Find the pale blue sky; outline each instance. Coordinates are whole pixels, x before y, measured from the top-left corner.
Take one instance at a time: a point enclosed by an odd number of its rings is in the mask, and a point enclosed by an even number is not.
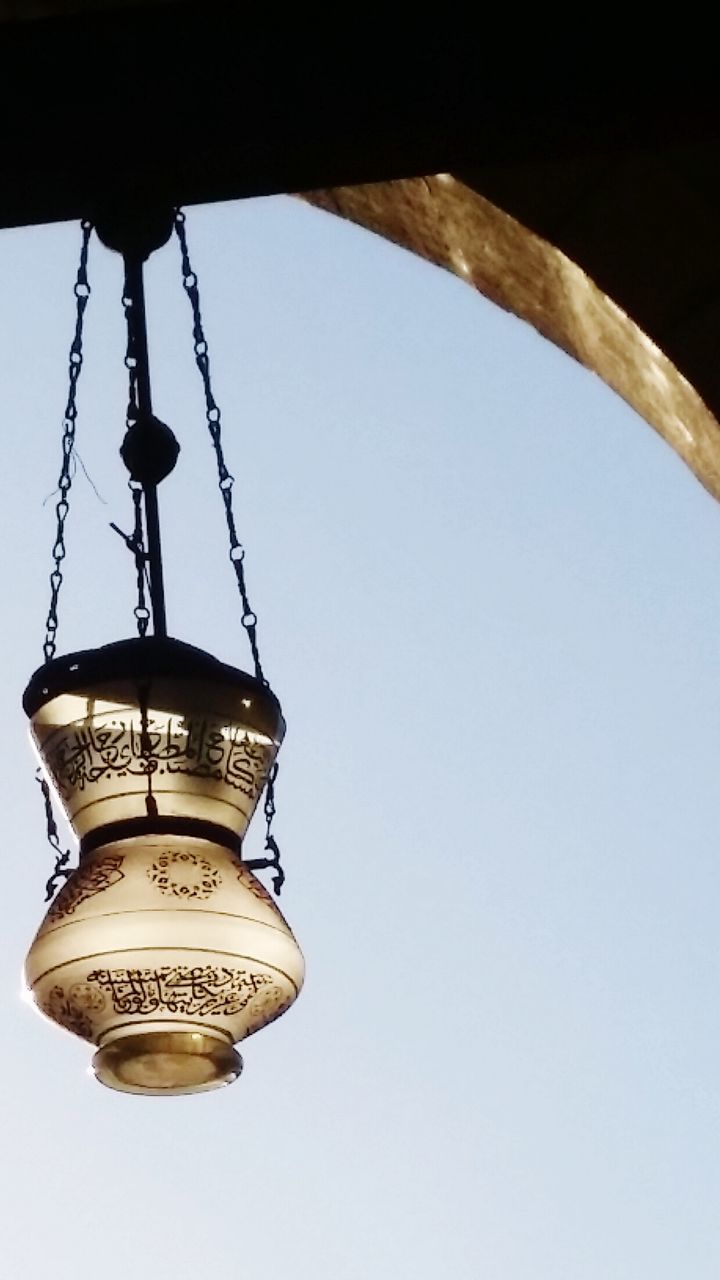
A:
[[[717,825],[720,511],[666,444],[598,380],[460,282],[363,232],[285,198],[189,211],[188,236],[200,279],[212,359],[264,661],[290,725],[281,760],[278,827],[289,881],[281,902],[307,958],[307,985],[292,1013],[244,1045],[245,1074],[231,1089],[190,1099],[135,1099],[103,1090],[86,1076],[89,1047],[45,1025],[19,998],[21,962],[41,915],[50,857],[19,698],[41,655],[53,517],[47,497],[56,484],[79,229],[68,225],[0,233],[3,375],[3,653],[5,908],[0,964],[4,1044],[2,1208],[3,1275],[24,1280],[235,1275],[254,1280],[686,1280],[715,1280],[720,1271],[720,1078]],[[239,665],[247,666],[175,243],[154,258],[147,278],[156,411],[175,428],[184,452],[162,495],[170,631]],[[125,406],[120,262],[94,242],[77,446],[104,504],[79,472],[74,489],[60,647],[89,647],[132,633],[133,563],[108,523],[131,524],[119,447]]]

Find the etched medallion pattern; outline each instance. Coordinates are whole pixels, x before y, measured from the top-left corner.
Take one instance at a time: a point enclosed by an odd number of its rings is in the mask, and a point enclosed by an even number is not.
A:
[[[149,719],[145,735],[136,712],[128,711],[127,715],[85,722],[60,736],[48,750],[48,763],[61,794],[67,798],[76,790],[83,791],[103,778],[179,774],[223,782],[250,798],[255,798],[264,784],[274,751],[273,744],[259,742],[242,729],[230,730],[216,721],[163,716],[161,721]]]
[[[121,868],[124,861],[124,855],[109,854],[99,856],[90,862],[87,866],[78,868],[68,880],[49,909],[47,917],[48,921],[57,921],[73,914],[79,906],[89,899],[106,890],[124,878],[124,873]]]
[[[222,882],[219,871],[198,854],[188,851],[168,851],[161,854],[149,868],[147,873],[150,880],[163,894],[183,899],[207,900]]]
[[[92,1040],[94,1036],[92,1014],[102,1011],[106,1005],[106,998],[103,991],[86,983],[74,983],[66,995],[62,985],[55,985],[44,998],[38,1001],[40,1008],[54,1021],[83,1039]]]
[[[251,1001],[248,1010],[250,1018],[247,1028],[246,1034],[250,1035],[271,1023],[282,1015],[292,1005],[292,999],[286,995],[278,985],[274,984],[265,988],[254,996]]]
[[[96,970],[88,975],[87,983],[94,984],[109,996],[115,1012],[127,1015],[152,1015],[160,1012],[179,1013],[195,1017],[213,1015],[233,1016],[242,1011],[263,987],[270,985],[273,979],[267,974],[253,974],[247,971],[209,966],[188,967],[182,966],[165,966],[157,969],[128,969]]]

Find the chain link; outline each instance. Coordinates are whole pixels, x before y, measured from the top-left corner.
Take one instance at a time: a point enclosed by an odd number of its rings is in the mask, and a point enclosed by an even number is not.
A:
[[[57,891],[57,880],[68,878],[72,873],[73,868],[68,868],[70,857],[70,850],[63,850],[60,843],[59,834],[52,807],[52,801],[50,789],[44,774],[39,768],[34,775],[41,789],[43,797],[48,841],[55,855],[54,871],[46,883],[46,902],[51,901]]]
[[[147,779],[147,789],[145,799],[146,815],[155,819],[158,815],[158,809],[157,802],[153,793],[153,776],[158,766],[157,758],[154,753],[149,728],[149,709],[150,687],[149,683],[138,686],[138,698],[141,715],[141,725],[140,742],[142,763],[140,767]]]
[[[273,821],[276,813],[275,796],[275,784],[278,772],[278,765],[275,761],[267,778],[264,806],[264,811],[266,822],[265,852],[271,856],[259,859],[244,860],[247,867],[252,870],[274,869],[273,886],[276,896],[280,896],[281,890],[285,880],[285,874],[281,864],[281,851],[272,832]]]
[[[138,634],[143,639],[146,635],[150,618],[150,613],[146,599],[147,555],[145,549],[142,504],[142,484],[131,479],[128,484],[133,498],[134,516],[134,530],[128,545],[133,552],[135,559],[137,587],[137,603],[134,610]]]
[[[150,613],[146,599],[147,571],[147,555],[145,545],[142,504],[142,484],[130,477],[128,484],[132,497],[134,513],[134,526],[133,533],[127,544],[135,557],[137,590],[137,603],[134,610],[138,634],[142,639],[146,636],[150,618]],[[137,359],[135,348],[135,328],[132,310],[133,302],[126,287],[123,292],[122,303],[125,313],[127,332],[126,354],[124,361],[128,374],[128,402],[126,412],[126,431],[130,428],[138,419],[138,382]]]
[[[277,843],[272,833],[273,821],[276,813],[275,796],[275,783],[277,778],[279,767],[276,760],[271,769],[268,778],[266,789],[264,805],[264,811],[266,822],[266,833],[265,848],[272,856],[266,860],[268,868],[272,867],[276,870],[273,879],[273,885],[276,896],[280,895],[285,876],[281,863],[281,853]]]
[[[207,425],[216,458],[219,489],[222,497],[229,538],[229,555],[235,574],[242,605],[242,624],[247,633],[253,657],[256,677],[267,687],[268,683],[262,671],[256,634],[257,618],[251,607],[247,591],[244,568],[245,549],[238,538],[232,500],[234,478],[226,466],[222,442],[221,413],[213,394],[210,374],[208,348],[203,327],[198,282],[190,261],[185,226],[186,219],[183,210],[178,210],[175,216],[175,230],[180,245],[183,285],[191,306],[193,318],[193,338],[196,363],[202,379],[205,399]],[[278,766],[276,761],[270,770],[266,785],[264,808],[266,824],[265,851],[269,856],[245,863],[252,869],[274,869],[273,884],[275,892],[279,897],[285,876],[281,863],[281,852],[272,832],[273,821],[276,813],[275,788]]]
[[[74,451],[77,415],[77,386],[83,362],[83,329],[84,315],[91,292],[87,275],[87,261],[92,224],[85,219],[81,224],[82,236],[80,259],[74,289],[76,304],[76,319],[74,335],[69,354],[69,390],[63,421],[62,450],[62,462],[58,485],[59,496],[55,510],[57,523],[55,542],[52,550],[53,568],[49,578],[51,595],[46,624],[46,634],[43,648],[46,661],[51,661],[55,656],[57,644],[59,594],[63,579],[62,564],[66,556],[65,525],[69,510],[69,497],[74,471]]]
[[[257,618],[251,607],[247,591],[244,568],[245,551],[237,535],[232,496],[234,477],[227,468],[222,444],[221,413],[212,391],[207,344],[203,328],[198,283],[190,262],[185,227],[185,213],[178,211],[175,217],[175,228],[181,251],[183,285],[192,309],[194,350],[196,363],[202,378],[206,408],[206,420],[216,458],[219,487],[223,501],[230,546],[229,555],[235,574],[243,610],[241,621],[249,640],[257,678],[267,685],[261,665],[257,640]]]
[[[126,428],[128,428],[136,421],[138,413],[137,374],[137,360],[135,351],[134,328],[132,316],[132,300],[126,287],[123,291],[122,302],[125,315],[127,333],[126,352],[124,363],[128,373],[128,403],[126,411]]]

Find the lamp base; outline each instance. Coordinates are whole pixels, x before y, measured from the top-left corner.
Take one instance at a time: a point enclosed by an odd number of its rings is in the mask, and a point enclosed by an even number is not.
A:
[[[93,1059],[92,1068],[97,1081],[117,1091],[154,1096],[174,1096],[207,1091],[232,1083],[242,1072],[242,1059],[230,1043],[200,1032],[178,1031],[137,1033],[121,1036],[100,1047]]]

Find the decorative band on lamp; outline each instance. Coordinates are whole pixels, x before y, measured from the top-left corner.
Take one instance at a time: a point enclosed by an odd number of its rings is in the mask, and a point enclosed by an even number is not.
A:
[[[32,679],[23,699],[40,757],[81,843],[80,864],[53,901],[28,955],[25,975],[35,1003],[54,1022],[99,1046],[92,1065],[100,1082],[127,1092],[169,1095],[207,1090],[237,1078],[243,1064],[233,1045],[281,1015],[296,998],[304,977],[304,960],[290,929],[269,894],[240,860],[240,846],[285,732],[278,701],[263,683],[177,641],[144,637],[47,663]]]

